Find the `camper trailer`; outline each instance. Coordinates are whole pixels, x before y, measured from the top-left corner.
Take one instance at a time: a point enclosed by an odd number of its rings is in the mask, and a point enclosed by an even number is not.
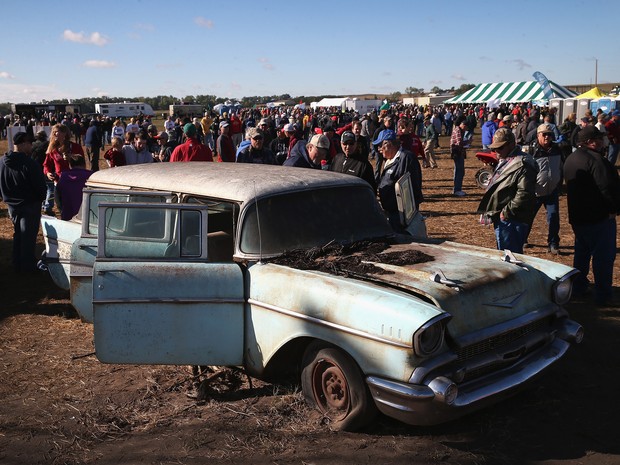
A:
[[[125,102],[121,103],[101,103],[95,104],[95,112],[104,116],[108,116],[113,118],[138,116],[142,114],[146,116],[154,116],[154,111],[151,105],[141,102]]]

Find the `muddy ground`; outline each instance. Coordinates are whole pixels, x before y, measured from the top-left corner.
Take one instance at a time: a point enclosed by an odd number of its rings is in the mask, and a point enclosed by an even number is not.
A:
[[[12,232],[5,205],[0,203],[0,291],[2,298],[0,318],[0,464],[188,464],[192,463],[305,464],[482,464],[611,465],[620,463],[620,388],[620,311],[618,307],[597,308],[587,299],[567,305],[569,313],[586,328],[586,338],[532,387],[503,403],[440,427],[410,427],[381,416],[370,428],[358,433],[331,432],[317,413],[306,409],[296,383],[274,385],[252,380],[251,386],[243,373],[230,369],[204,374],[212,380],[198,389],[189,367],[103,365],[93,355],[92,327],[80,321],[70,306],[67,293],[57,290],[46,275],[14,276],[9,267]],[[475,211],[482,193],[474,184],[473,177],[480,164],[472,154],[466,161],[465,198],[456,198],[451,195],[452,163],[446,152],[447,138],[442,137],[438,169],[424,171],[425,212],[430,236],[494,248],[493,230],[477,225]],[[566,201],[562,196],[561,256],[547,255],[544,212],[539,213],[530,240],[535,246],[526,253],[571,264],[573,236],[566,221]],[[620,271],[616,264],[615,299],[619,301]]]

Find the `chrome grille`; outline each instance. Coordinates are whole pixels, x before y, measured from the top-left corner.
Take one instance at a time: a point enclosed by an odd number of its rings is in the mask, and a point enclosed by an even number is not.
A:
[[[535,321],[528,324],[477,342],[468,346],[462,347],[456,350],[459,362],[464,362],[472,358],[500,348],[509,344],[525,336],[548,328],[550,323],[550,318],[546,318]]]

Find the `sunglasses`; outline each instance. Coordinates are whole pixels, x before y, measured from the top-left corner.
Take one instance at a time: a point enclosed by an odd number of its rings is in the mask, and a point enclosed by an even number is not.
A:
[[[263,140],[263,136],[259,135],[252,138],[254,140]]]

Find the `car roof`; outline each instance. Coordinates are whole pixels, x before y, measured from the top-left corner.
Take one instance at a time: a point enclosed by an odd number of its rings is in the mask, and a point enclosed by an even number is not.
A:
[[[101,187],[113,189],[132,188],[176,192],[241,202],[288,191],[297,191],[318,188],[356,185],[370,187],[365,181],[354,176],[321,170],[257,164],[204,162],[170,162],[165,163],[150,163],[117,167],[101,170],[92,174],[87,183],[88,187]]]

